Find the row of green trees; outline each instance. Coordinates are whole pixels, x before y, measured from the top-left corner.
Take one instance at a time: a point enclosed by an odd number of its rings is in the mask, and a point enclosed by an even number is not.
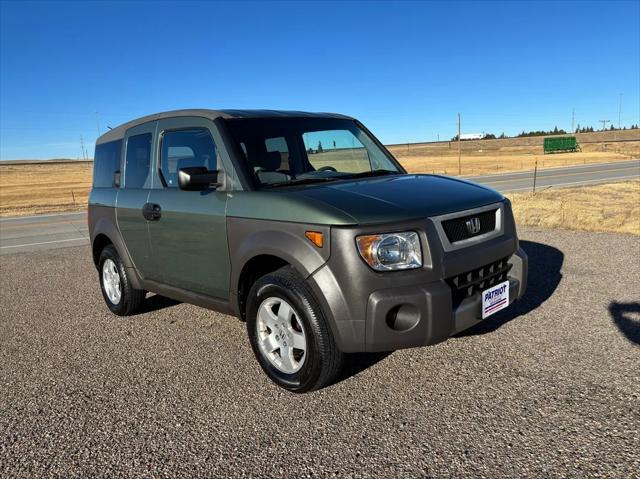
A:
[[[567,134],[567,130],[559,129],[557,126],[552,130],[547,131],[543,130],[536,130],[527,132],[523,131],[514,137],[530,137],[539,136],[558,135]],[[587,133],[597,131],[603,131],[601,130],[596,130],[591,126],[581,127],[579,123],[574,133]],[[504,132],[497,136],[491,133],[487,133],[482,139],[503,139],[508,138]],[[640,125],[633,124],[628,128],[625,126],[621,128],[615,128],[612,124],[608,130],[608,131],[612,131],[632,129],[636,129],[640,128]],[[458,141],[458,135],[455,135],[450,141]]]
[[[578,123],[577,129],[576,127],[575,133],[581,133],[592,132],[596,131],[593,127],[582,127],[582,129]],[[612,124],[608,130],[610,131],[627,130],[627,127],[625,126],[621,128],[617,128],[613,126]],[[638,129],[640,125],[634,124],[632,124],[629,129]],[[597,131],[602,131],[603,130],[599,130]]]
[[[546,131],[542,130],[527,132],[523,131],[516,136],[518,137],[545,136],[550,135],[564,134],[568,133],[563,129],[559,129],[556,125],[553,130]]]

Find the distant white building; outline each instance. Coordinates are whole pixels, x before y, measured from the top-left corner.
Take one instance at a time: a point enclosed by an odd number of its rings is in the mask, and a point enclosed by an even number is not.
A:
[[[463,133],[459,136],[461,140],[478,140],[484,138],[485,134],[483,133]]]

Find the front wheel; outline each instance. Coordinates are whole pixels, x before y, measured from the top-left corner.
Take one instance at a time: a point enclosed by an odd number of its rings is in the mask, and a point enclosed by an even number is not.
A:
[[[259,363],[270,379],[283,388],[298,393],[319,389],[331,383],[339,372],[343,361],[343,354],[338,350],[329,326],[310,288],[303,278],[292,267],[286,267],[260,278],[251,288],[247,303],[247,329],[252,348]]]

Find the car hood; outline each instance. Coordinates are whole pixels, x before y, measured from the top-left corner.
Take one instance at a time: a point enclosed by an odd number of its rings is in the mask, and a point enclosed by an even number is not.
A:
[[[396,176],[314,185],[288,191],[290,195],[300,196],[323,203],[353,218],[355,223],[364,224],[406,220],[428,217],[470,209],[501,201],[504,197],[494,190],[465,180],[435,175],[400,175]]]

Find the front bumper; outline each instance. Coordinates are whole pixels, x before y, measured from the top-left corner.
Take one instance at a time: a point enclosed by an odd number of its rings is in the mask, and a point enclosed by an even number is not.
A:
[[[482,321],[482,301],[480,291],[462,301],[457,307],[453,307],[451,289],[443,280],[428,284],[410,287],[392,288],[376,291],[370,295],[367,307],[366,326],[366,351],[384,351],[423,346],[437,343],[445,340],[451,336],[475,325]],[[525,291],[528,262],[526,254],[521,248],[509,260],[512,266],[509,276],[509,300],[510,304],[522,297]]]
[[[452,251],[443,248],[433,221],[417,221],[385,226],[387,231],[418,231],[423,247],[424,267],[414,270],[378,273],[368,267],[355,251],[354,237],[379,232],[380,226],[331,228],[331,254],[327,262],[307,278],[332,329],[337,345],[344,352],[383,351],[434,344],[481,321],[481,298],[479,293],[460,301],[454,294],[446,279],[495,262],[506,261],[511,265],[508,275],[511,302],[523,296],[527,283],[527,255],[519,246],[512,215],[508,203],[505,203],[504,234],[473,245]]]

